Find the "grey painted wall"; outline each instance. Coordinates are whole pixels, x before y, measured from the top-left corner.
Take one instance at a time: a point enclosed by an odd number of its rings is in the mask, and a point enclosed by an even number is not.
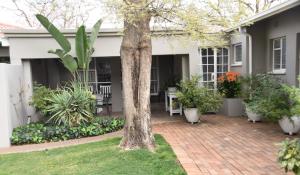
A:
[[[271,41],[272,39],[285,36],[286,38],[286,48],[287,46],[286,55],[286,73],[282,74],[273,74],[280,77],[286,82],[292,85],[298,85],[297,77],[299,74],[299,66],[300,66],[298,53],[299,55],[297,40],[299,44],[300,22],[300,7],[296,7],[281,14],[276,15],[247,27],[247,32],[252,36],[253,40],[252,47],[253,45],[253,73],[272,73],[272,54],[271,56],[272,48]],[[232,44],[237,41],[241,42],[245,45],[249,44],[245,39],[245,35],[241,34],[237,39],[233,37],[231,42]],[[244,73],[247,72],[249,65],[244,65],[244,60],[248,60],[248,54],[245,55],[243,54],[243,64],[242,68],[238,70]],[[243,51],[244,53],[244,46],[243,47]]]

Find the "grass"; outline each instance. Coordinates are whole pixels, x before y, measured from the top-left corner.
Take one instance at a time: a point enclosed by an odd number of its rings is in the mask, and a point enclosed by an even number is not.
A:
[[[176,157],[171,148],[160,135],[155,135],[157,147],[155,153],[152,153],[146,150],[122,151],[118,146],[120,138],[109,139],[104,141],[80,145],[43,151],[26,153],[20,153],[4,155],[0,155],[0,175],[50,175],[121,175],[184,175],[186,174],[180,165],[177,161]]]

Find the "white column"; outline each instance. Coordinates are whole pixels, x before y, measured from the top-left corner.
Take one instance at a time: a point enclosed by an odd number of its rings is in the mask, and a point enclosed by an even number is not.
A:
[[[27,116],[31,116],[32,121],[36,121],[38,120],[38,116],[35,111],[35,109],[31,106],[29,105],[33,94],[33,87],[32,74],[31,65],[29,60],[24,60],[23,62],[22,60],[23,70],[23,76],[24,80],[23,87],[23,97],[24,101],[23,101],[25,109]]]
[[[9,131],[10,133],[10,123],[9,104],[9,94],[8,90],[9,88],[7,82],[6,71],[6,67],[5,65],[0,63],[0,106],[0,134],[0,148],[7,147],[11,146],[10,145],[10,139],[9,141],[10,136]]]

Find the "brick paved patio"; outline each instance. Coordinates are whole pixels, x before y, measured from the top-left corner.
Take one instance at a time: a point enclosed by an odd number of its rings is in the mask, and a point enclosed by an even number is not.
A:
[[[172,147],[182,165],[188,173],[190,175],[244,175],[278,175],[285,174],[276,161],[276,156],[278,149],[277,143],[289,136],[283,134],[277,124],[267,123],[254,123],[247,122],[247,119],[243,117],[228,117],[222,116],[209,115],[201,117],[202,123],[193,125],[187,123],[182,119],[180,121],[169,123],[156,124],[154,127],[154,131],[163,135]]]

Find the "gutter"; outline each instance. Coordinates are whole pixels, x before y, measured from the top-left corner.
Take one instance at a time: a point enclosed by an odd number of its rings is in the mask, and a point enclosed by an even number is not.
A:
[[[253,69],[253,55],[252,50],[253,52],[253,45],[252,47],[253,41],[252,37],[248,32],[247,34],[246,28],[244,31],[241,26],[240,28],[239,26],[239,32],[245,35],[249,38],[249,75],[252,75]]]

